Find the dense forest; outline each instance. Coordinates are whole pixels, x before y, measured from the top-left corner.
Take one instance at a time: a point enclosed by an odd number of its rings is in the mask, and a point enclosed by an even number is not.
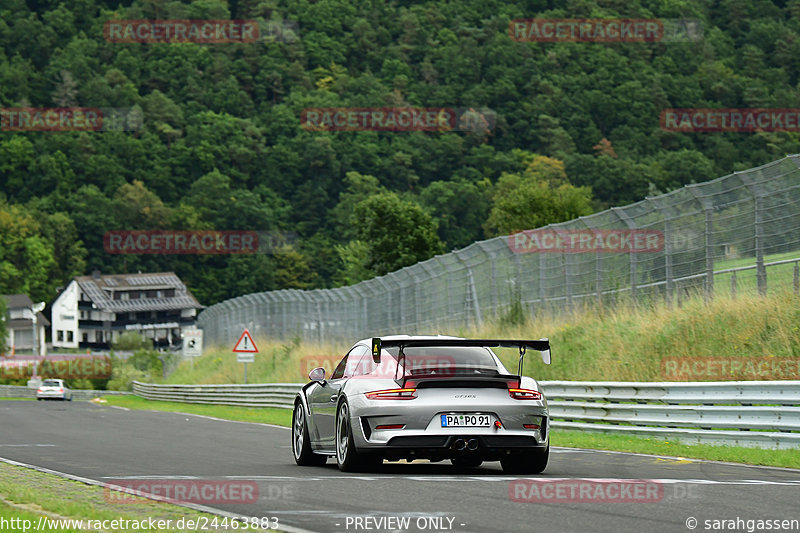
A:
[[[606,0],[424,0],[3,0],[0,10],[0,108],[88,107],[126,109],[140,118],[138,127],[117,131],[44,132],[0,130],[0,293],[27,292],[33,299],[51,301],[70,277],[99,269],[102,273],[174,270],[205,306],[244,293],[274,289],[330,287],[356,282],[494,235],[568,219],[762,164],[800,150],[798,133],[682,133],[661,130],[658,117],[665,108],[800,108],[800,0]],[[569,42],[517,42],[508,35],[510,19],[531,18],[679,18],[700,20],[703,39],[685,42],[601,43]],[[107,230],[206,229],[284,232],[296,237],[265,255],[109,255],[102,239]],[[485,109],[492,111],[491,128],[432,131],[320,131],[301,127],[301,116],[307,108],[404,106]],[[276,30],[256,43],[115,43],[104,36],[104,24],[119,19],[254,19]]]

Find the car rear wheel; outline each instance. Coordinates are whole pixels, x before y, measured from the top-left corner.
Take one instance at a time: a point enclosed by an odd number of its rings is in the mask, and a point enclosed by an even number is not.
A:
[[[320,466],[326,464],[327,456],[316,454],[311,450],[308,428],[306,421],[305,411],[301,402],[297,402],[294,408],[292,426],[292,447],[294,459],[298,465],[305,466]]]
[[[336,441],[336,454],[337,464],[340,470],[344,472],[350,472],[367,471],[376,467],[382,461],[377,457],[359,453],[355,446],[350,419],[349,407],[346,401],[343,401],[337,410],[335,439]]]
[[[543,472],[548,464],[549,456],[549,446],[543,450],[533,450],[528,452],[513,454],[501,459],[501,463],[504,473],[513,474],[537,474]]]

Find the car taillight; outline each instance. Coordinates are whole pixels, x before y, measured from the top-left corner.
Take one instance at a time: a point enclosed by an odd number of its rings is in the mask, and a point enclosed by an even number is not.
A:
[[[375,400],[379,399],[398,400],[409,400],[417,398],[415,388],[401,388],[399,389],[391,389],[367,392],[365,394],[367,398]]]
[[[64,392],[64,389],[63,388],[59,388],[57,392],[62,393]]]
[[[385,424],[381,425],[378,425],[374,428],[377,430],[390,430],[403,429],[405,426],[405,424]]]
[[[532,430],[540,429],[540,425],[538,424],[523,424],[523,428],[528,429],[534,429]]]
[[[43,388],[40,387],[37,392],[43,392]]]
[[[529,389],[513,388],[509,388],[508,391],[510,396],[515,399],[520,400],[542,400],[542,394],[535,390]]]

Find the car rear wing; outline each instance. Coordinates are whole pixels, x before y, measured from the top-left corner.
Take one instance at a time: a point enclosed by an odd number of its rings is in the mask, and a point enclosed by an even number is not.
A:
[[[541,352],[542,361],[546,364],[550,364],[551,360],[549,339],[528,340],[488,339],[467,339],[435,338],[431,339],[397,338],[384,339],[376,336],[372,341],[372,352],[373,360],[377,365],[380,361],[380,354],[382,349],[390,347],[399,347],[401,356],[403,353],[403,349],[409,347],[485,347],[490,348],[495,347],[518,348],[520,354],[519,361],[518,374],[522,377],[523,362],[525,353],[528,348]]]

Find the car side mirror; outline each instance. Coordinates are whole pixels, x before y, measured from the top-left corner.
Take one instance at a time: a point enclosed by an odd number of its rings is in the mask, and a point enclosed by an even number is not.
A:
[[[325,379],[325,370],[321,367],[317,367],[309,372],[308,376],[311,381],[319,382],[323,382]]]

